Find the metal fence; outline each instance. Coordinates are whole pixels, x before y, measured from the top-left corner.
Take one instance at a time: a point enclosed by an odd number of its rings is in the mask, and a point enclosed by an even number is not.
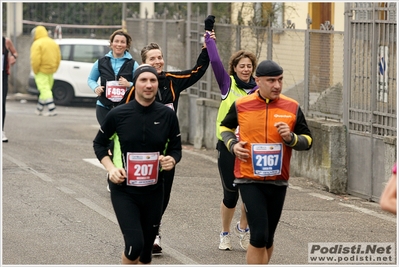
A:
[[[388,3],[386,6],[378,3],[360,4],[361,3],[352,5],[353,16],[351,22],[351,27],[347,34],[351,41],[351,61],[349,62],[351,67],[350,86],[349,129],[354,131],[365,132],[378,136],[396,136],[397,132],[396,126],[397,122],[397,35],[396,10],[396,3]]]
[[[217,24],[215,28],[218,50],[225,68],[228,69],[228,62],[232,53],[241,49],[253,52],[260,61],[267,58],[272,59],[284,67],[284,88],[283,93],[297,100],[304,108],[309,116],[317,116],[342,121],[343,108],[342,103],[344,52],[344,33],[336,31],[308,30],[302,30],[275,28],[254,27],[226,24]],[[203,39],[203,17],[198,20],[189,22],[191,26],[189,36],[191,44],[187,45],[186,21],[182,20],[176,21],[167,21],[147,19],[127,19],[127,26],[132,36],[142,36],[133,42],[142,48],[149,40],[159,43],[162,47],[167,64],[178,69],[185,69],[193,66],[200,51]],[[188,90],[189,95],[218,100],[220,99],[220,93],[212,73],[209,78],[203,78],[201,82]],[[183,56],[189,45],[188,63]]]
[[[352,3],[354,37],[348,45],[351,54],[352,62],[344,57],[344,39],[349,40],[348,33],[335,31],[330,27],[324,27],[325,30],[299,30],[287,28],[269,28],[216,23],[215,27],[219,52],[226,69],[231,54],[241,48],[255,53],[259,61],[272,58],[284,68],[284,88],[283,93],[297,100],[309,117],[320,117],[342,122],[347,114],[350,114],[350,129],[361,131],[369,131],[382,136],[396,136],[396,75],[397,71],[396,34],[396,3]],[[159,19],[152,18],[140,19],[130,14],[126,19],[127,30],[133,37],[132,54],[140,62],[140,49],[150,42],[156,42],[161,45],[168,70],[177,69],[187,69],[193,66],[200,52],[203,40],[203,22],[206,17],[198,12],[187,14],[187,19]],[[107,38],[119,25],[109,25],[107,30],[103,26],[93,27],[93,25],[62,25],[63,38],[82,37]],[[206,76],[198,83],[187,90],[190,96],[220,100],[219,90],[210,68]],[[30,30],[39,23],[45,26],[53,33],[60,24],[36,22],[23,20],[23,34],[30,34]],[[346,87],[348,82],[343,83],[345,74],[350,80],[351,87]],[[351,103],[350,109],[344,111],[346,102]],[[350,91],[349,99],[344,99],[345,93]],[[351,66],[348,72],[344,74],[344,67]],[[92,27],[90,33],[81,29]],[[372,46],[376,42],[380,42],[379,47]],[[379,65],[375,67],[376,59]]]
[[[345,102],[344,124],[348,131],[348,142],[347,146],[348,154],[348,186],[347,191],[352,194],[356,194],[374,200],[378,200],[385,185],[386,179],[391,173],[391,168],[397,158],[396,148],[397,138],[397,25],[396,17],[397,11],[397,3],[347,3],[345,9],[346,22],[345,31],[346,44],[345,53],[345,70],[347,74],[345,81],[344,104]]]

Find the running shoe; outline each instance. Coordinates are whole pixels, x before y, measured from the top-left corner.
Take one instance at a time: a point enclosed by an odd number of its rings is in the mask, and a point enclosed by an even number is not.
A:
[[[108,178],[109,180],[109,173],[106,174],[107,180],[107,191],[110,192],[111,192],[109,185]]]
[[[245,229],[246,230],[241,230],[239,226],[240,224],[240,222],[237,222],[236,227],[234,227],[236,235],[237,235],[240,241],[240,246],[245,250],[247,250],[249,244],[250,238],[250,233],[249,228]]]
[[[58,113],[54,110],[50,111],[47,111],[49,112],[42,114],[45,116],[50,117],[58,115],[56,114]]]
[[[5,134],[5,131],[2,131],[2,142],[8,142],[8,139]]]
[[[154,241],[153,247],[152,254],[158,254],[162,253],[161,240],[161,236],[159,235],[157,235]]]
[[[220,240],[219,249],[222,250],[232,250],[231,240],[231,236],[230,233],[226,232],[220,234]]]

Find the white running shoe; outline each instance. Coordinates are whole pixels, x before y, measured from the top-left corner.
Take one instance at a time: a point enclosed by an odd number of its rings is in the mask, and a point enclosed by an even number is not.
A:
[[[220,236],[220,240],[219,249],[222,250],[232,250],[231,240],[231,236],[230,233],[226,234],[221,233]]]
[[[58,115],[56,114],[58,113],[54,110],[50,111],[46,112],[48,113],[44,113],[44,116],[50,117]]]
[[[2,131],[2,142],[8,142],[8,138],[6,136],[4,131]]]
[[[152,254],[158,254],[162,253],[161,241],[161,237],[160,235],[156,235],[156,237],[154,241],[153,247]]]
[[[234,227],[235,232],[238,237],[240,240],[240,245],[244,250],[248,250],[247,249],[249,245],[250,237],[250,232],[248,227],[245,231],[244,229],[244,231],[239,228],[240,222],[237,222],[236,227]]]
[[[35,112],[36,115],[40,116],[44,113],[40,110],[36,109]]]
[[[109,181],[108,183],[109,177],[109,173],[106,174],[107,182],[106,180],[107,184],[107,191],[110,192],[111,192],[109,185]]]

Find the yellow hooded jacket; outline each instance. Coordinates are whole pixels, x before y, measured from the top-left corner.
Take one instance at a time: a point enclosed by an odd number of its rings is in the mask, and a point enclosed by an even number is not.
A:
[[[58,44],[52,39],[48,35],[46,28],[42,26],[37,26],[34,30],[34,41],[31,46],[30,53],[31,66],[34,73],[36,74],[40,72],[46,74],[52,74],[56,72],[59,66],[61,59],[61,52]]]

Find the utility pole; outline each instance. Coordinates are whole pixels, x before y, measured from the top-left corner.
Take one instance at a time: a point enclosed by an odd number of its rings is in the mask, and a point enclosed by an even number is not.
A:
[[[16,2],[12,3],[7,3],[7,23],[6,36],[10,38],[18,52],[20,48],[18,44],[17,39],[22,33],[23,25],[22,21],[23,17],[23,3],[21,2],[19,3]],[[16,78],[18,74],[18,64],[12,65],[12,71],[11,80],[12,88],[9,88],[9,93],[16,93]]]
[[[13,36],[12,40],[15,44],[16,39],[15,38],[21,35],[23,26],[22,22],[23,18],[23,4],[21,1],[20,3],[16,2],[8,2],[7,5],[7,37],[9,37]]]
[[[186,31],[186,68],[189,69],[191,65],[191,59],[190,55],[191,51],[191,27],[192,11],[192,7],[191,2],[187,2],[187,12]]]

